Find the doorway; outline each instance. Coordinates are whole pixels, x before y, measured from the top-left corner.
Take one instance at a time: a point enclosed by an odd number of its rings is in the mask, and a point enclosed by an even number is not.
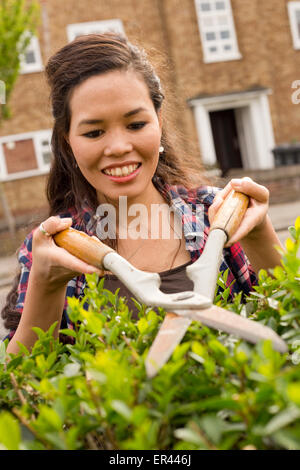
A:
[[[223,110],[210,112],[209,114],[212,132],[215,148],[216,156],[222,172],[222,176],[225,176],[230,169],[235,168],[243,168],[243,165],[241,151],[238,134],[235,112],[235,109],[227,109]]]

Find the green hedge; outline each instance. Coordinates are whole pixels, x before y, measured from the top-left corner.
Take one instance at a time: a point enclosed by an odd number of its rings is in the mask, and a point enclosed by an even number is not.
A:
[[[146,377],[144,361],[164,316],[163,310],[154,311],[139,304],[139,321],[133,321],[124,299],[104,289],[95,274],[87,276],[89,286],[85,291],[85,297],[80,301],[74,298],[69,298],[69,316],[76,326],[74,330],[60,330],[74,339],[74,344],[64,344],[53,338],[54,324],[47,333],[35,328],[38,338],[30,354],[23,345],[20,353],[7,360],[4,342],[0,349],[0,448],[5,449],[132,449],[136,450],[197,449],[300,449],[300,260],[297,256],[300,245],[300,216],[298,218],[282,253],[282,264],[269,273],[262,270],[259,274],[259,284],[247,299],[247,303],[241,303],[241,295],[236,295],[232,303],[228,302],[229,288],[214,298],[216,304],[271,327],[288,343],[289,353],[283,355],[273,350],[271,343],[267,341],[252,345],[231,336],[192,322],[184,338],[160,373],[151,380]],[[217,281],[222,288],[226,278],[226,272]],[[85,302],[89,302],[89,310],[82,309]]]

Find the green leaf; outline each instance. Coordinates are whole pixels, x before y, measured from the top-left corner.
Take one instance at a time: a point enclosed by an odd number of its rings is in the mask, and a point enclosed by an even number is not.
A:
[[[289,232],[295,241],[297,240],[297,231],[295,227],[291,226],[292,227],[288,227]]]
[[[289,450],[300,450],[300,441],[299,430],[298,432],[298,436],[295,431],[287,429],[288,430],[282,430],[275,433],[272,437],[276,443],[285,448]]]
[[[141,334],[143,334],[147,331],[148,327],[148,323],[146,319],[144,317],[140,319],[137,324],[138,329]]]
[[[295,229],[298,231],[300,231],[300,216],[298,216],[295,221]]]
[[[122,416],[128,421],[131,421],[132,413],[129,407],[123,401],[119,400],[112,400],[111,402],[111,406],[113,410],[114,410]]]
[[[292,423],[300,418],[300,409],[292,405],[289,405],[289,406],[271,419],[265,427],[262,433],[264,435],[268,435],[272,434],[276,432],[280,429]]]
[[[297,383],[292,383],[288,384],[287,389],[287,393],[290,400],[297,404],[299,407],[300,405],[300,382],[295,382]]]
[[[80,374],[80,370],[81,366],[79,363],[70,363],[65,366],[63,370],[63,375],[67,377],[72,377],[76,376]]]
[[[21,439],[21,434],[20,427],[17,421],[11,414],[7,412],[0,413],[0,444],[4,445],[7,450],[18,450],[20,445]]]
[[[4,364],[5,363],[6,355],[6,347],[4,342],[2,340],[0,343],[0,364]]]
[[[17,340],[18,347],[19,345],[20,352],[21,352],[26,356],[30,355],[30,353],[26,346],[21,343],[18,341]]]
[[[289,253],[293,253],[295,250],[295,242],[294,242],[289,238],[287,238],[285,242],[285,244],[286,248]]]
[[[60,329],[59,332],[60,333],[65,335],[74,337],[75,339],[77,336],[77,335],[76,331],[69,329]]]
[[[185,343],[178,344],[174,350],[172,357],[174,361],[177,361],[181,359],[189,349],[190,345],[190,343],[188,342],[183,342]]]
[[[45,334],[45,333],[41,328],[37,327],[32,327],[32,329],[37,335],[39,339],[40,339],[44,338]]]
[[[41,405],[40,408],[40,413],[38,418],[39,419],[35,421],[35,425],[36,429],[38,425],[40,423],[42,424],[44,429],[47,430],[51,431],[53,430],[60,431],[62,428],[63,423],[58,413],[53,409],[52,408],[45,405]]]
[[[194,444],[202,448],[207,448],[205,442],[201,436],[193,430],[192,430],[188,428],[179,428],[174,431],[174,435],[177,439]]]

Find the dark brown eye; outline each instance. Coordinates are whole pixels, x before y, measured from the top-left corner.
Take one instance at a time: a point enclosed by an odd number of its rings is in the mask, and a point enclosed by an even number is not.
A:
[[[147,123],[145,122],[134,122],[129,125],[129,129],[130,128],[134,130],[138,130],[144,127]]]
[[[82,135],[88,138],[92,138],[91,139],[99,137],[101,134],[102,136],[103,131],[99,130],[94,130],[96,131],[91,131],[87,133],[86,133]]]

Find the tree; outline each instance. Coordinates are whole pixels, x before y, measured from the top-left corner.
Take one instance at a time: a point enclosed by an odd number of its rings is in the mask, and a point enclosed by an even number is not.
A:
[[[8,104],[10,96],[19,74],[20,70],[20,60],[30,42],[32,36],[35,32],[37,28],[39,20],[39,3],[35,0],[0,0],[0,80],[4,83],[5,89],[5,102],[0,107],[0,126],[4,119],[9,119],[11,112]],[[15,234],[15,222],[9,207],[2,182],[0,180],[0,201],[3,208],[6,221],[12,236]]]

